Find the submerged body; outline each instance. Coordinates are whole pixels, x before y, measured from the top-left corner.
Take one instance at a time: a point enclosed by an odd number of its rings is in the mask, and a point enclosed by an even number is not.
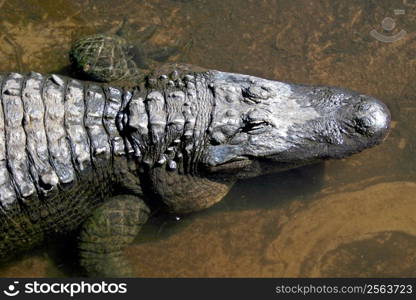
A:
[[[15,73],[1,74],[0,139],[0,257],[4,258],[40,243],[47,237],[71,231],[84,225],[80,240],[81,259],[88,272],[97,275],[119,275],[114,267],[120,263],[121,250],[147,218],[150,202],[159,201],[175,213],[188,213],[206,208],[222,199],[237,179],[283,170],[327,159],[345,157],[380,143],[388,133],[391,116],[386,106],[374,98],[337,88],[300,86],[244,75],[173,65],[155,72],[144,80],[123,88],[112,85],[81,81],[61,76],[32,73],[25,75]],[[101,231],[104,223],[107,227],[104,235]],[[127,201],[113,201],[121,196]],[[100,258],[91,253],[102,253]]]

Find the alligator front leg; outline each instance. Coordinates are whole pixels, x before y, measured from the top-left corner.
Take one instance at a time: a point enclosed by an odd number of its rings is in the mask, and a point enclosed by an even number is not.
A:
[[[80,255],[80,264],[84,268],[89,276],[120,277],[126,277],[131,276],[131,269],[127,262],[123,256],[123,251],[134,239],[140,230],[142,225],[147,221],[150,211],[144,202],[139,197],[130,195],[120,195],[114,197],[95,210],[83,225],[80,235],[79,247]]]

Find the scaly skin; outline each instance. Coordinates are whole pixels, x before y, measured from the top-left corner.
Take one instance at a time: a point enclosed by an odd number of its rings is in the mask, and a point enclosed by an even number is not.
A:
[[[91,275],[127,275],[120,260],[120,249],[127,245],[147,218],[149,201],[161,201],[174,213],[187,213],[204,209],[221,200],[236,180],[282,170],[333,158],[342,158],[378,144],[387,136],[391,117],[386,106],[374,98],[337,88],[300,86],[244,75],[213,71],[182,65],[169,65],[159,69],[142,81],[124,83],[120,82],[113,86],[84,82],[56,75],[43,76],[36,73],[25,75],[14,73],[0,75],[1,86],[0,127],[0,257],[6,258],[15,253],[29,249],[48,237],[74,230],[85,222],[80,239],[81,263]],[[130,215],[128,206],[138,214]],[[137,231],[130,230],[136,223]]]
[[[105,199],[114,189],[112,184],[118,181],[117,174],[112,167],[125,163],[120,156],[109,164],[110,148],[103,139],[104,126],[102,126],[103,106],[96,103],[100,101],[104,105],[104,98],[88,95],[89,91],[103,89],[97,86],[86,87],[77,81],[68,81],[65,77],[45,76],[35,73],[25,76],[15,73],[1,75],[0,138],[0,190],[1,212],[0,258],[6,258],[10,255],[29,249],[43,240],[45,236],[71,231],[79,226],[97,205]],[[116,133],[114,119],[119,107],[112,113],[109,105],[106,114],[109,133]],[[114,141],[111,150],[115,152],[125,148],[123,142]]]

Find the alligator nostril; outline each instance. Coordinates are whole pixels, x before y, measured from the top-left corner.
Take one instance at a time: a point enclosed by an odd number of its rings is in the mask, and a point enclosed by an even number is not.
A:
[[[391,119],[389,109],[381,102],[375,99],[370,98],[365,100],[361,103],[357,109],[356,114],[356,129],[359,133],[371,136],[378,135],[376,136],[384,137],[388,132],[390,127],[390,123]]]

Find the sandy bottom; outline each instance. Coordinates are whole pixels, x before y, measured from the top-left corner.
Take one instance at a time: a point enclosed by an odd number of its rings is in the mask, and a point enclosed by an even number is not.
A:
[[[231,276],[264,277],[317,277],[358,276],[362,277],[405,276],[414,276],[416,271],[416,202],[414,196],[416,192],[416,184],[409,182],[394,182],[374,185],[360,191],[341,193],[317,199],[306,205],[294,202],[286,210],[255,210],[220,213],[196,219],[182,231],[165,239],[133,246],[128,249],[127,254],[137,269],[137,276],[187,277],[192,276],[227,277]]]

